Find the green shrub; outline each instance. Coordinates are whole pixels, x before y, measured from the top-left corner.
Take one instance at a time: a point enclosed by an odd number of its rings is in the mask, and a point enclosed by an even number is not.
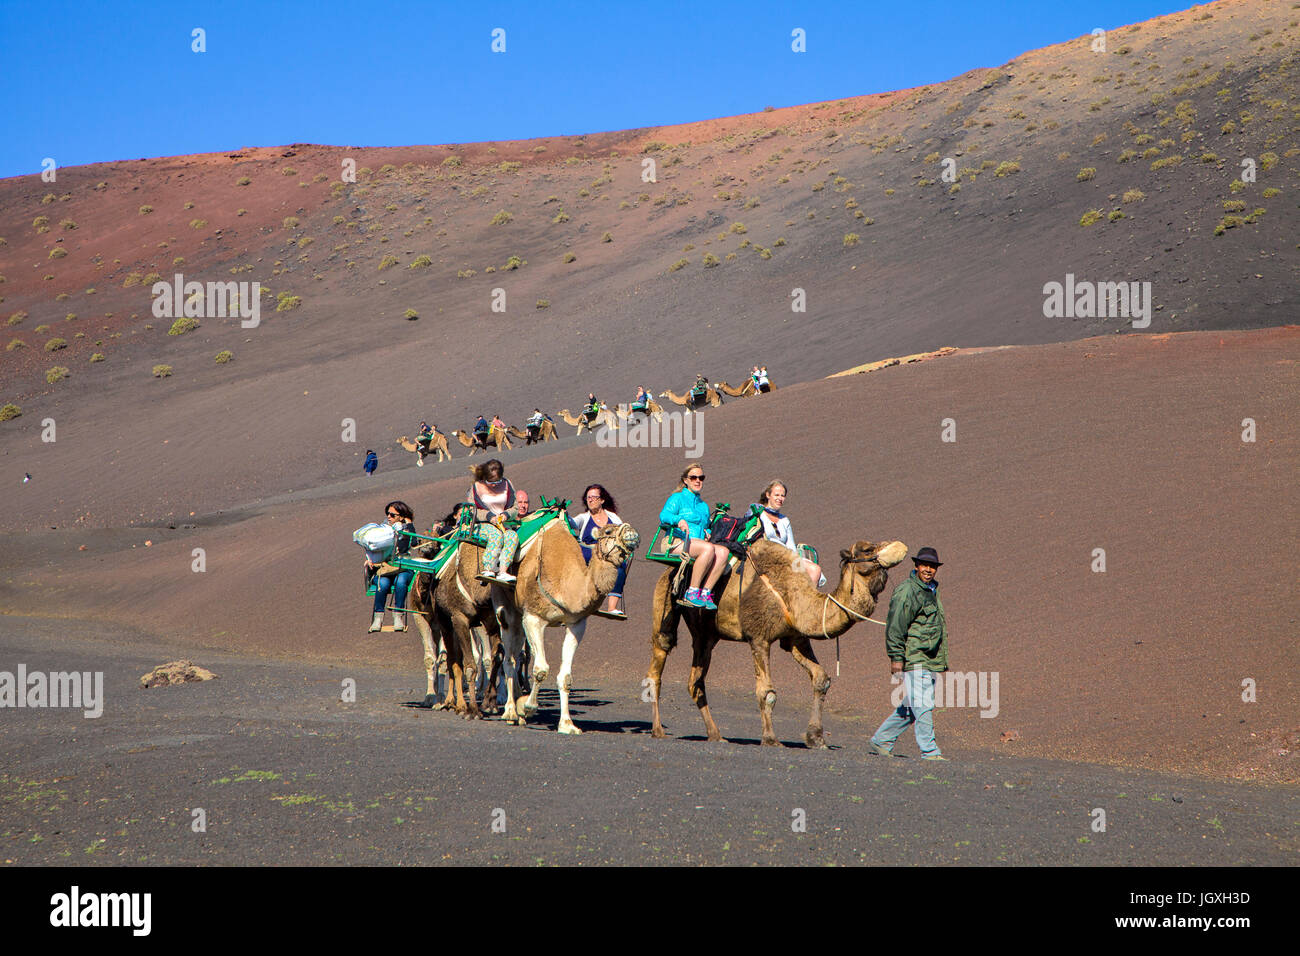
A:
[[[1273,198],[1281,194],[1281,189],[1274,187],[1269,187],[1264,189],[1262,194],[1264,198]]]
[[[68,217],[60,221],[60,226],[66,230],[75,230],[77,226],[76,222]]]
[[[378,271],[382,271],[388,268],[398,265],[399,261],[395,256],[389,255],[385,255],[381,260],[378,266]]]
[[[1108,214],[1108,219],[1111,223],[1125,218],[1125,213],[1119,209],[1115,209]]]
[[[14,313],[8,318],[7,323],[10,326],[15,326],[24,321],[28,314],[26,311],[21,310]]]
[[[70,375],[70,370],[66,367],[56,366],[47,370],[45,374],[45,378],[48,384],[54,384]]]
[[[148,215],[154,211],[152,205],[141,205],[138,210],[139,215]]]
[[[781,247],[787,244],[785,237],[779,237],[774,243],[774,247]]]
[[[246,186],[251,184],[252,180],[248,176],[243,176],[236,180],[236,185],[241,186]]]
[[[1093,209],[1085,212],[1078,222],[1081,227],[1087,227],[1097,222],[1102,218],[1102,214],[1100,210]]]
[[[1092,180],[1095,176],[1096,172],[1096,168],[1090,167],[1086,167],[1080,169],[1076,176],[1076,181],[1081,182]]]
[[[1123,195],[1122,200],[1124,203],[1139,202],[1145,199],[1145,193],[1137,189],[1129,189]]]
[[[13,403],[5,403],[0,409],[0,421],[7,421],[19,417],[22,413],[20,407]]]
[[[536,309],[544,309],[549,308],[550,302],[546,299],[538,299],[536,303]]]
[[[170,376],[174,369],[169,365],[163,364],[153,365],[152,372],[153,377],[161,378]]]
[[[601,241],[605,243],[613,242],[613,237],[611,232],[607,231],[602,234]]]
[[[444,167],[448,167],[452,168],[461,166],[462,162],[460,158],[456,156],[449,156],[443,160],[441,165]]]
[[[1265,152],[1260,157],[1260,165],[1263,171],[1271,170],[1278,162],[1279,158],[1277,154],[1273,152]]]
[[[519,256],[512,255],[508,259],[504,266],[501,268],[505,271],[511,271],[516,270],[526,264],[525,260],[522,260]]]
[[[26,347],[26,344],[23,340],[15,338],[8,343],[5,351],[12,352]]]
[[[67,342],[64,338],[55,337],[46,341],[44,348],[46,352],[51,352],[63,349],[67,347]]]
[[[1238,179],[1231,182],[1229,187],[1231,192],[1236,193],[1245,189],[1245,184],[1242,180]]]
[[[294,167],[289,166],[282,168],[281,173],[284,176],[297,176],[297,171]]]
[[[419,316],[418,312],[412,308],[407,308],[404,313],[404,317],[408,320],[417,320]]]
[[[40,324],[35,328],[35,332],[39,334],[50,331],[50,324]]]
[[[207,225],[207,220],[203,219],[193,219],[189,222],[189,226],[193,229],[201,229]]]
[[[685,258],[681,258],[670,265],[668,271],[673,272],[677,271],[685,267],[689,264],[689,260]]]
[[[470,278],[477,274],[475,269],[457,270],[457,278]]]
[[[292,216],[284,218],[282,222],[283,228],[287,230],[299,228],[299,218]]]
[[[551,221],[554,224],[558,224],[566,222],[570,220],[570,217],[562,208]]]
[[[197,318],[190,317],[182,317],[176,319],[168,331],[167,335],[183,335],[199,327],[200,324]]]
[[[848,247],[856,245],[860,240],[860,236],[855,233],[848,233],[843,238],[843,246]]]
[[[300,306],[302,302],[302,298],[291,294],[287,292],[280,292],[277,297],[277,303],[275,311],[280,312],[289,311]]]
[[[1217,163],[1219,160],[1216,154],[1207,152],[1200,156],[1200,162],[1208,164]]]
[[[1241,200],[1229,200],[1223,202],[1223,207],[1225,210],[1235,212],[1244,210],[1246,206],[1246,202]]]
[[[737,222],[732,224],[729,231],[734,234],[745,234],[747,230],[743,223]]]
[[[432,262],[430,256],[426,254],[422,254],[412,261],[408,267],[410,269],[432,266]]]
[[[216,364],[224,364],[230,362],[233,358],[233,353],[228,350],[222,350],[216,354],[214,360]]]
[[[1124,149],[1119,155],[1117,162],[1124,163],[1136,158],[1138,154],[1135,150],[1129,149]]]
[[[716,256],[711,253],[706,253],[702,261],[703,265],[707,268],[711,268],[720,264],[720,260]]]
[[[995,171],[995,176],[1002,177],[1020,172],[1021,168],[1017,161],[1004,161],[996,166]]]
[[[563,262],[567,264],[575,261],[577,257],[574,253],[570,252],[566,252],[563,257]]]
[[[48,255],[48,259],[59,259],[67,256],[67,250],[61,247],[56,247],[51,249]]]
[[[493,225],[501,225],[507,223],[513,219],[512,214],[503,209],[493,216],[489,223]]]
[[[1182,163],[1183,159],[1182,155],[1174,155],[1161,158],[1151,163],[1151,170],[1158,170],[1178,165]]]
[[[105,357],[104,353],[96,352],[91,355],[88,362],[95,363],[105,361]]]

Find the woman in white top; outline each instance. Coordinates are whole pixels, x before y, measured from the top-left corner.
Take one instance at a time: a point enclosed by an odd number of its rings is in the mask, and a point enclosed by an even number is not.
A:
[[[476,467],[470,466],[476,479],[467,496],[467,501],[474,509],[478,529],[488,542],[482,557],[483,568],[480,579],[506,584],[515,583],[515,577],[508,570],[515,557],[519,543],[516,531],[506,524],[518,520],[518,512],[513,485],[504,477],[504,467],[498,459],[491,459]]]
[[[767,486],[759,497],[759,503],[765,508],[760,514],[760,520],[766,538],[787,548],[796,555],[794,566],[805,571],[814,587],[825,586],[826,580],[819,566],[799,555],[789,518],[779,511],[786,500],[787,491],[783,482],[775,479]]]
[[[585,559],[589,564],[598,533],[609,525],[619,526],[623,523],[613,509],[616,505],[613,498],[601,484],[591,484],[584,490],[584,500],[587,510],[574,519],[574,524],[578,532],[580,545]],[[593,613],[618,619],[626,619],[626,615],[621,606],[627,568],[626,562],[620,569],[616,583],[601,610]]]

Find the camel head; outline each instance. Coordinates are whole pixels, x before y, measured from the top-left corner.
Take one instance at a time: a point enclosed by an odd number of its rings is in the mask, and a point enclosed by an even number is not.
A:
[[[619,565],[623,564],[639,544],[641,536],[627,523],[620,525],[609,524],[597,534],[592,556],[599,554],[601,558],[612,564]]]
[[[867,541],[858,541],[849,549],[840,550],[841,571],[851,565],[856,577],[864,579],[873,599],[880,594],[888,580],[888,569],[900,563],[908,555],[908,548],[903,542],[897,541],[882,542],[877,545]]]

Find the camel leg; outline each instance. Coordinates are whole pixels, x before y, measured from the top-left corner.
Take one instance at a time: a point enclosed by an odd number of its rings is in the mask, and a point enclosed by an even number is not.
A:
[[[578,647],[585,633],[586,619],[584,618],[567,627],[562,650],[562,661],[557,677],[561,707],[561,717],[557,728],[560,733],[576,735],[583,732],[573,724],[570,716],[569,703],[573,661]]]
[[[457,697],[457,712],[468,719],[480,719],[482,715],[476,701],[477,670],[473,635],[468,619],[458,620],[455,629],[455,637],[459,653],[461,673],[455,676],[455,685]],[[463,675],[469,691],[467,697],[462,688],[461,679]]]
[[[524,614],[523,628],[534,663],[529,694],[519,705],[521,714],[525,719],[535,714],[538,708],[538,696],[541,685],[549,674],[549,665],[545,656],[544,637],[546,623],[544,619],[530,614]]]
[[[507,603],[496,605],[497,618],[501,628],[501,639],[502,659],[507,689],[507,697],[502,718],[509,724],[521,726],[525,720],[518,712],[517,703],[520,687],[518,675],[519,663],[524,635],[518,612]]]
[[[659,704],[662,686],[662,674],[669,654],[676,643],[680,612],[671,598],[671,571],[664,573],[656,587],[651,644],[652,658],[647,678],[651,683],[651,699],[653,715],[652,737],[661,738],[666,736],[661,723]]]
[[[423,702],[424,707],[433,707],[436,703],[436,681],[437,655],[435,650],[431,625],[424,613],[417,611],[412,615],[416,628],[419,632],[424,652],[423,663],[426,669],[427,679],[426,695]]]
[[[804,736],[806,745],[810,748],[824,748],[822,713],[826,694],[831,684],[831,680],[816,658],[809,639],[802,635],[788,642],[782,641],[782,647],[790,651],[795,660],[803,667],[810,677],[813,693],[813,700],[809,723]]]
[[[770,644],[756,639],[751,644],[754,661],[756,681],[756,695],[763,727],[761,743],[765,746],[777,746],[778,742],[774,732],[772,716],[777,696],[770,678]]]
[[[716,634],[708,633],[702,625],[696,625],[695,620],[699,615],[692,615],[687,620],[693,639],[693,658],[688,683],[688,692],[696,704],[706,725],[707,739],[712,742],[719,742],[723,739],[708,706],[705,680],[711,661],[711,656],[718,639]]]

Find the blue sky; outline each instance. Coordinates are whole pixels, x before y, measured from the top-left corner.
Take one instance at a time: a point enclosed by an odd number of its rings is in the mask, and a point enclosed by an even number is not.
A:
[[[38,173],[44,156],[64,165],[303,142],[372,146],[503,140],[673,124],[944,81],[973,68],[997,66],[1030,49],[1186,8],[1187,0],[1100,0],[1082,5],[1045,0],[818,3],[749,2],[457,3],[271,2],[0,2],[0,177]],[[791,52],[791,30],[806,30],[807,53]],[[205,29],[207,52],[191,52],[191,29]],[[491,31],[506,30],[506,53],[491,53]]]

